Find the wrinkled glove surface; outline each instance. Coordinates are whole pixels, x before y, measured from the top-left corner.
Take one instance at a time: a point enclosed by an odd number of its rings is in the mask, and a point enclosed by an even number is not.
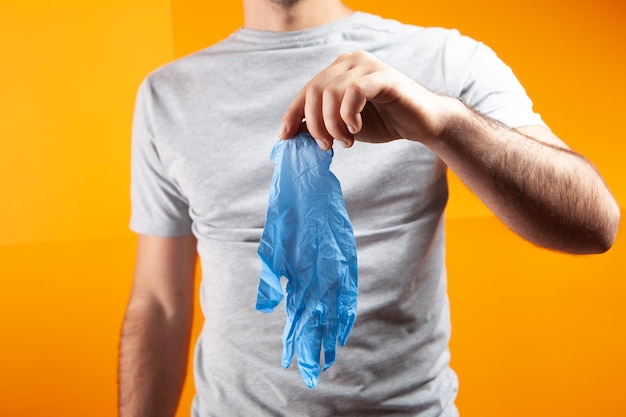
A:
[[[269,198],[266,222],[258,250],[262,265],[256,308],[263,312],[272,312],[284,297],[280,279],[283,275],[287,280],[285,305],[287,317],[283,335],[282,367],[286,368],[290,366],[295,351],[300,372],[304,381],[310,389],[317,385],[320,368],[320,351],[324,348],[324,371],[335,362],[337,339],[341,347],[345,344],[355,321],[358,284],[356,246],[351,223],[344,203],[339,181],[329,169],[334,151],[322,151],[308,133],[299,133],[295,138],[276,142],[270,156],[275,166]]]

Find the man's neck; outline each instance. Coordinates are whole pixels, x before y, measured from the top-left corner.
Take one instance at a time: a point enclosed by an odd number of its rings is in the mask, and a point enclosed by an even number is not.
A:
[[[329,23],[349,16],[353,12],[339,0],[244,0],[244,27],[250,29],[281,32],[282,31],[292,31],[305,29]]]

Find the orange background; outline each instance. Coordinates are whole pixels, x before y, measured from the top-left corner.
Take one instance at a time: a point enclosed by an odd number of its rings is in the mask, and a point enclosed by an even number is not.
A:
[[[0,177],[0,416],[110,416],[115,414],[117,337],[131,283],[135,239],[128,230],[129,134],[135,92],[142,78],[157,66],[219,40],[242,24],[239,0],[231,3],[202,0],[0,0]],[[626,274],[624,237],[606,255],[583,257],[560,255],[535,248],[507,231],[453,176],[447,227],[453,330],[452,348],[453,364],[461,380],[458,404],[463,416],[489,417],[626,415]],[[620,0],[570,0],[538,1],[452,0],[445,2],[349,0],[349,6],[411,23],[453,27],[492,46],[514,69],[535,102],[536,108],[557,134],[596,164],[620,202],[626,201],[623,134],[626,61],[626,5]],[[193,390],[190,373],[178,416],[187,416]]]

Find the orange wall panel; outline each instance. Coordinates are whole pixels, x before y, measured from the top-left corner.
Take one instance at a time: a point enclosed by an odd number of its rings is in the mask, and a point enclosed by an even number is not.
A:
[[[178,58],[194,52],[221,40],[243,25],[243,9],[241,1],[232,1],[225,3],[218,3],[209,1],[187,0],[175,0],[171,1],[172,9],[172,22],[175,54]]]
[[[35,417],[39,416],[62,417],[114,417],[116,410],[116,360],[119,332],[129,289],[134,251],[133,238],[85,241],[36,243],[0,247],[0,352],[0,417]]]
[[[129,133],[136,90],[141,79],[156,66],[173,58],[170,8],[168,1],[31,1],[25,2],[4,2],[0,7],[0,42],[3,52],[3,62],[0,68],[0,181],[3,197],[0,206],[0,244],[5,244],[122,236],[127,233],[129,207],[128,188]]]
[[[560,417],[623,416],[626,411],[626,333],[626,304],[622,301],[626,295],[626,273],[624,227],[614,248],[606,254],[597,256],[576,256],[559,254],[537,248],[521,240],[495,218],[457,218],[448,220],[448,267],[452,325],[452,366],[459,376],[460,386],[457,404],[463,417]]]

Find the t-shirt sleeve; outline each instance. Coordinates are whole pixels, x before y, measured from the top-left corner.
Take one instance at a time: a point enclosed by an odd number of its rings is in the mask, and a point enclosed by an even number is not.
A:
[[[470,106],[485,115],[513,128],[528,125],[535,125],[546,126],[540,115],[533,110],[533,104],[522,85],[509,66],[502,61],[493,50],[484,44],[465,36],[460,35],[458,31],[452,29],[449,33],[444,50],[443,59],[444,77],[449,88]]]
[[[148,78],[140,86],[137,96],[133,121],[132,136],[131,169],[131,208],[130,229],[137,233],[160,236],[181,236],[191,232],[191,220],[189,214],[188,202],[174,181],[169,177],[160,157],[153,110],[155,94]]]

